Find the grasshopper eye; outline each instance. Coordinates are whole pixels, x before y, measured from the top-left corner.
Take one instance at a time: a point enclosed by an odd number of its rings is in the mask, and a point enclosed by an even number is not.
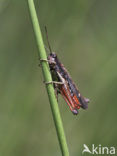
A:
[[[58,56],[53,52],[52,51],[51,55],[54,59],[55,58]]]

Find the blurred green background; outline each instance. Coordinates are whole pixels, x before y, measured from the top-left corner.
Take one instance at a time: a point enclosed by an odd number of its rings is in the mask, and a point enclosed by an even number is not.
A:
[[[81,110],[78,116],[73,116],[64,100],[59,95],[59,106],[62,118],[66,136],[70,153],[71,156],[75,156],[82,155],[83,143],[90,147],[94,144],[97,146],[99,145],[111,147],[112,146],[117,147],[117,123],[116,119],[117,101],[117,21],[117,1],[103,0],[76,0],[72,1],[52,0],[51,1],[35,0],[36,9],[38,14],[45,45],[47,45],[44,29],[45,24],[47,26],[52,49],[56,52],[63,63],[70,73],[73,79],[78,86],[82,94],[90,99],[89,107],[87,111]],[[45,87],[43,83],[43,78],[41,70],[38,66],[39,62],[37,52],[37,48],[31,22],[27,5],[27,1],[5,0],[1,0],[0,3],[0,156],[60,156],[61,154],[57,138],[49,103]]]

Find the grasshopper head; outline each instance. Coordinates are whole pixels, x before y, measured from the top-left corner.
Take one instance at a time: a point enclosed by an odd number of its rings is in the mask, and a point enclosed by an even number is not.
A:
[[[52,54],[51,52],[49,56],[53,58],[54,59],[58,58],[57,57],[56,53],[54,52],[52,52]]]
[[[48,58],[48,62],[50,66],[54,68],[54,67],[56,64],[56,60],[57,56],[56,53],[53,52],[49,54]]]

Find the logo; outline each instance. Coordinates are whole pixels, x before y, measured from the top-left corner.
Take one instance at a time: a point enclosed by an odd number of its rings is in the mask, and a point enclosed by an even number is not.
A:
[[[88,152],[86,153],[95,154],[104,154],[111,155],[115,154],[115,147],[104,147],[99,144],[100,145],[96,146],[93,144],[92,143],[92,147],[90,150],[89,148],[85,143],[83,146],[84,148],[82,152],[82,154]]]

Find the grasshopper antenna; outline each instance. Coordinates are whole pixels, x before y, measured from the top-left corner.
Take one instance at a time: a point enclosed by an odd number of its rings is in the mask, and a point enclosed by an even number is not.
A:
[[[45,31],[48,44],[48,45],[50,52],[51,54],[52,52],[52,51],[49,41],[48,36],[47,27],[45,25]]]

